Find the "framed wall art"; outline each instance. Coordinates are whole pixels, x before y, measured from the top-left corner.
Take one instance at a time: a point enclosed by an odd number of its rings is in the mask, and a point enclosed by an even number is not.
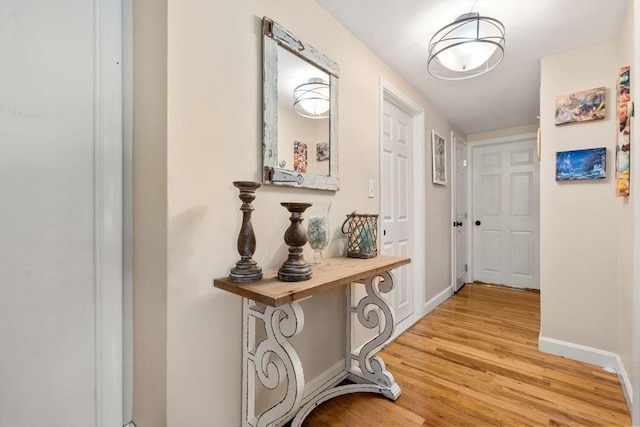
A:
[[[317,143],[316,146],[316,160],[319,161],[324,161],[329,160],[329,146],[327,142],[322,142],[324,143]]]
[[[631,139],[630,138],[630,118],[632,114],[632,102],[630,102],[630,66],[620,68],[619,79],[617,89],[617,122],[618,126],[617,131],[616,156],[616,195],[621,196],[629,196],[630,163],[631,159],[630,152]]]
[[[294,141],[294,171],[298,172],[307,173],[307,146],[305,143],[298,141]]]
[[[433,179],[433,183],[441,185],[447,185],[446,143],[445,139],[433,130],[432,131],[432,161]]]
[[[556,181],[601,179],[606,177],[606,147],[556,152]]]
[[[560,95],[556,97],[555,114],[555,125],[603,119],[605,118],[606,106],[605,100],[606,96],[606,86],[592,89]]]

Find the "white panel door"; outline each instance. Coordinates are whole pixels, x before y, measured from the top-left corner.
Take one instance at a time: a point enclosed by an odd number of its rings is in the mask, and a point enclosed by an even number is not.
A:
[[[539,289],[539,165],[535,158],[535,140],[528,140],[511,143],[473,147],[473,219],[473,276],[473,280],[513,286]]]
[[[412,196],[412,186],[411,182],[412,170],[410,155],[412,151],[412,120],[411,116],[385,99],[383,109],[381,160],[381,212],[380,216],[381,226],[381,250],[383,254],[408,257],[412,257]],[[409,265],[394,270],[394,274],[396,286],[392,296],[392,304],[396,317],[396,325],[413,313],[413,293],[412,270]]]
[[[122,267],[122,153],[121,14],[120,1],[61,0],[31,1],[1,0],[0,6],[0,425],[4,427],[122,426]]]
[[[455,291],[457,292],[467,281],[467,228],[468,230],[467,213],[467,146],[463,141],[454,136],[455,162],[455,204],[454,209],[455,215],[453,224],[455,232],[454,240],[455,280]]]

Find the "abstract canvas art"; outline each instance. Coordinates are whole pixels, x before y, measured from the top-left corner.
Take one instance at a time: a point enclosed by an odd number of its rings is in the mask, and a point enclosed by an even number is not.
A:
[[[561,95],[556,97],[555,114],[555,124],[559,125],[568,123],[588,121],[593,120],[604,119],[605,115],[605,109],[606,87],[601,87],[593,89]]]
[[[606,177],[606,147],[566,151],[556,153],[556,181],[600,179]]]
[[[633,104],[630,101],[630,66],[620,68],[620,71],[617,92],[617,125],[616,162],[616,195],[621,196],[629,196],[630,163],[630,135],[631,109]]]
[[[325,143],[317,143],[316,146],[316,160],[318,161],[322,161],[329,160],[329,147],[327,142],[323,142]]]
[[[304,143],[298,141],[294,141],[294,170],[298,172],[307,173],[307,145]]]

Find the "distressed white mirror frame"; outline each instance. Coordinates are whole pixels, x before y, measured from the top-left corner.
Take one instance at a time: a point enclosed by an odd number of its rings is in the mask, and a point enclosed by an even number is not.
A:
[[[263,17],[263,183],[269,184],[337,191],[339,187],[338,166],[338,140],[337,131],[338,109],[338,86],[339,68],[337,64],[308,44],[304,43],[282,27],[267,17]],[[297,172],[280,168],[278,162],[278,78],[277,74],[278,66],[278,57],[277,53],[279,47],[287,50],[329,74],[330,96],[329,137],[329,175],[325,175]]]

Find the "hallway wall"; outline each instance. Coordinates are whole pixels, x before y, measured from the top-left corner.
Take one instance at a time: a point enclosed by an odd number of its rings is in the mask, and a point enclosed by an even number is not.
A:
[[[614,106],[618,51],[617,41],[607,43],[543,59],[541,83],[541,130],[542,134],[541,183],[541,336],[612,352],[617,352],[617,334],[612,332],[618,330],[618,231],[621,224],[612,218],[618,218],[618,205],[624,200],[614,195],[615,110]],[[556,126],[554,115],[555,97],[559,95],[606,85],[607,116],[602,120]],[[555,156],[557,151],[599,147],[607,147],[607,178],[599,180],[555,182]]]
[[[263,268],[277,267],[286,257],[286,248],[281,236],[288,225],[288,212],[279,205],[281,201],[331,201],[332,240],[327,256],[343,255],[345,240],[338,229],[349,212],[378,212],[379,197],[367,198],[367,181],[372,178],[378,186],[378,147],[380,78],[384,78],[425,109],[425,151],[426,226],[427,258],[413,261],[426,264],[425,292],[427,301],[450,286],[450,188],[431,184],[430,129],[449,136],[452,127],[425,99],[313,1],[225,1],[167,2],[167,68],[158,62],[157,76],[167,72],[167,138],[155,141],[157,153],[167,152],[167,174],[154,182],[147,181],[150,190],[167,189],[167,210],[155,212],[160,217],[166,213],[166,282],[162,283],[160,271],[153,292],[161,297],[162,286],[166,291],[166,366],[156,365],[159,377],[166,375],[166,424],[173,426],[238,425],[240,421],[241,298],[213,288],[212,279],[226,275],[237,259],[236,241],[241,222],[239,197],[232,180],[260,180],[262,159],[262,90],[261,19],[265,14],[337,62],[340,66],[339,109],[339,156],[340,192],[331,192],[267,186],[258,189],[253,217],[258,246],[254,257]],[[294,340],[305,366],[305,380],[310,381],[342,358],[344,338],[343,291],[337,290],[324,293],[302,303],[305,310],[305,330]],[[136,376],[134,387],[136,396],[151,390],[158,399],[147,419],[165,416],[161,389],[152,391],[153,383]],[[143,366],[153,358],[149,351],[135,351],[136,366]],[[157,249],[151,239],[134,243],[136,253]],[[135,304],[134,322],[144,321],[144,300]],[[139,406],[134,402],[134,420],[139,427],[159,427],[151,422],[138,422]],[[162,344],[164,325],[159,323],[156,340],[148,345]],[[142,15],[134,16],[134,25],[151,25]],[[165,35],[160,34],[153,47],[162,50]],[[141,102],[153,102],[154,94],[142,94]],[[144,203],[144,192],[133,196]],[[153,77],[153,69],[150,76],[138,75],[136,80]],[[311,259],[311,251],[307,248],[304,256]],[[138,335],[137,342],[150,338]],[[155,333],[147,326],[146,335]]]
[[[619,40],[542,59],[541,108],[542,149],[541,176],[541,323],[540,346],[542,350],[553,350],[566,356],[617,369],[628,399],[632,386],[631,379],[638,377],[637,366],[634,362],[633,327],[633,281],[634,261],[633,222],[636,193],[633,189],[629,197],[615,197],[615,147],[617,135],[617,101],[616,88],[620,67],[635,64],[634,21],[636,2],[630,2],[629,11],[621,28]],[[608,110],[605,120],[554,126],[554,102],[557,95],[606,85]],[[555,152],[577,148],[607,147],[607,178],[597,181],[555,182]],[[632,133],[632,146],[637,145],[638,137]],[[632,164],[630,170],[636,170],[640,165]]]

